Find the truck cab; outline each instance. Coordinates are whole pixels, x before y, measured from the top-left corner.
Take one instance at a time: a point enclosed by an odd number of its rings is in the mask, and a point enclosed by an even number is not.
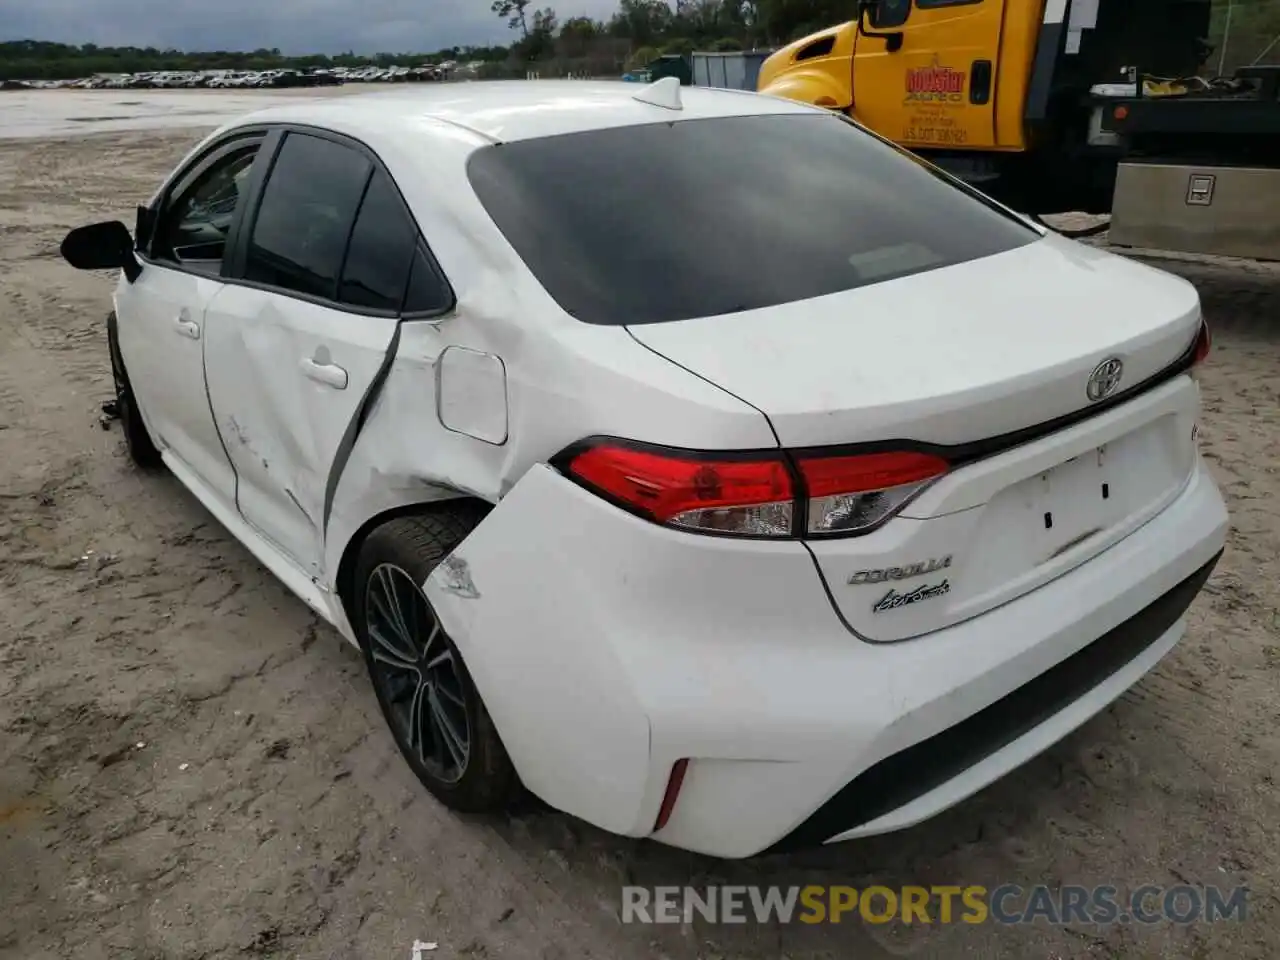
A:
[[[1135,75],[1181,77],[1194,74],[1206,55],[1210,0],[859,0],[856,18],[795,41],[772,55],[761,68],[757,90],[841,111],[877,133],[926,157],[1023,211],[1040,214],[1074,210],[1105,212],[1109,207],[1119,157],[1110,140],[1090,137],[1093,87]]]
[[[910,148],[1023,149],[1025,136],[1017,104],[1024,99],[1028,74],[1012,65],[1030,62],[1041,22],[1030,13],[1039,5],[997,0],[879,0],[861,7],[862,17],[806,37],[777,52],[762,68],[758,90],[843,110],[883,136]]]

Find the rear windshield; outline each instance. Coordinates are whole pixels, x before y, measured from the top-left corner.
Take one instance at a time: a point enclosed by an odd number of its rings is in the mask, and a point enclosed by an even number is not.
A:
[[[789,114],[691,120],[600,130],[490,146],[475,152],[469,163],[469,178],[482,204],[545,289],[570,314],[589,324],[638,324],[735,313],[830,294],[988,256],[1032,242],[1040,236],[1028,226],[949,182],[905,152],[878,140],[842,118],[817,114]]]

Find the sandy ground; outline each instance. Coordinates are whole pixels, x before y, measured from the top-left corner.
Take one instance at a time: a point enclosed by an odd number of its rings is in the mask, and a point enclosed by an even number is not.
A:
[[[357,656],[268,575],[171,477],[142,477],[127,466],[118,429],[99,427],[98,406],[111,392],[103,326],[111,281],[66,268],[55,249],[68,227],[130,213],[198,133],[192,129],[60,140],[24,139],[0,143],[0,958],[410,958],[415,939],[440,944],[427,958],[877,958],[1279,957],[1280,803],[1274,780],[1280,755],[1280,420],[1280,271],[1191,260],[1164,263],[1198,282],[1216,334],[1216,353],[1204,372],[1204,448],[1232,504],[1229,552],[1192,610],[1189,636],[1149,679],[1061,745],[955,810],[903,834],[778,859],[726,864],[604,834],[570,818],[537,811],[497,822],[449,815],[418,786],[393,749]],[[644,927],[619,923],[620,885],[626,883],[1024,884],[1249,884],[1249,920],[1191,927],[799,926]]]

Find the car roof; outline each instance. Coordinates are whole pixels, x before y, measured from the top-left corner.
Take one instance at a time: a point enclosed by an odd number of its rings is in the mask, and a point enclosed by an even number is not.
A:
[[[264,123],[312,125],[370,140],[386,136],[402,136],[426,125],[448,124],[459,132],[467,131],[480,142],[510,142],[592,130],[670,121],[734,116],[823,112],[816,108],[785,99],[732,90],[690,87],[679,88],[680,110],[676,110],[635,99],[650,87],[622,81],[584,81],[530,80],[423,84],[394,91],[327,98],[302,98],[252,114],[228,126]]]

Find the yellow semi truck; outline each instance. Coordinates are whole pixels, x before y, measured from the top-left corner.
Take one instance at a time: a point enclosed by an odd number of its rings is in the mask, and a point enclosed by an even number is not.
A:
[[[1264,236],[1244,247],[1280,255],[1280,129],[1279,68],[1252,68],[1230,79],[1205,81],[1195,77],[1212,49],[1207,41],[1212,0],[857,0],[854,19],[803,38],[774,53],[760,68],[756,90],[843,112],[880,135],[914,151],[1022,211],[1035,215],[1072,211],[1119,214],[1128,208],[1140,221],[1164,218],[1170,205],[1196,206],[1191,233],[1211,233],[1229,206],[1235,218],[1249,214],[1230,198],[1264,191],[1257,228]],[[1211,177],[1220,200],[1206,199],[1204,177]],[[1187,237],[1178,248],[1200,249],[1207,241]],[[1244,167],[1256,171],[1250,179],[1235,176]]]

